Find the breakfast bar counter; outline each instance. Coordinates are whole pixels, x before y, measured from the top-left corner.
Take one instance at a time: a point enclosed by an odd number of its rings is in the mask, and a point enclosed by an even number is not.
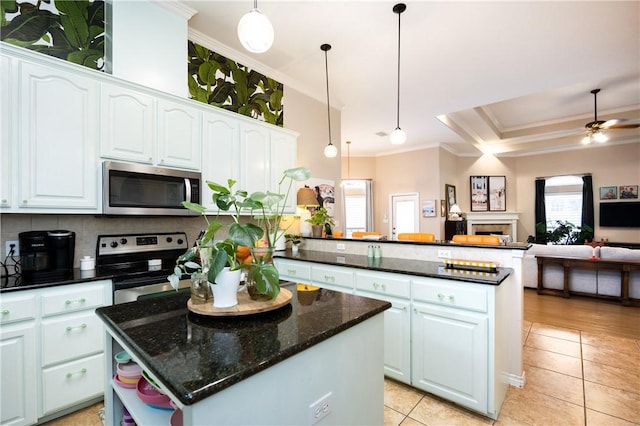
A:
[[[194,314],[187,309],[188,294],[181,293],[100,308],[96,311],[107,327],[107,374],[105,400],[108,424],[119,424],[125,407],[138,425],[174,424],[175,416],[180,416],[184,424],[309,424],[328,414],[332,423],[349,424],[383,424],[383,318],[382,313],[391,306],[388,302],[321,289],[310,299],[298,294],[295,284],[282,282],[282,286],[293,293],[291,304],[270,312],[242,317],[211,317]],[[176,412],[148,406],[137,398],[135,389],[123,389],[113,380],[116,367],[114,356],[124,349],[169,398]],[[324,411],[318,412],[318,404],[324,406]]]

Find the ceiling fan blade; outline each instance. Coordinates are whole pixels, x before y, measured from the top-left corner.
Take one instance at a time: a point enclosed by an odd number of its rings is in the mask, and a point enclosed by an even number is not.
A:
[[[603,126],[603,128],[610,129],[629,129],[640,128],[640,124],[636,124],[630,123],[632,124],[618,124],[610,126]]]

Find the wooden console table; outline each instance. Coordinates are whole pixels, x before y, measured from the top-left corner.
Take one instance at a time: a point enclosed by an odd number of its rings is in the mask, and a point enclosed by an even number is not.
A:
[[[599,259],[552,256],[536,256],[538,267],[538,277],[537,294],[546,294],[561,295],[568,298],[572,293],[610,299],[611,296],[577,292],[571,292],[569,288],[569,273],[572,268],[576,268],[598,270],[612,270],[621,272],[621,296],[618,298],[623,305],[630,305],[629,292],[629,275],[630,271],[640,271],[640,261],[616,259]],[[564,270],[563,290],[545,289],[543,283],[543,270],[545,264],[558,264],[562,266]]]

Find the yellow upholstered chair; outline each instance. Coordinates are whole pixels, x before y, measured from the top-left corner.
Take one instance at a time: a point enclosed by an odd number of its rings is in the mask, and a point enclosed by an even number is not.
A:
[[[435,242],[435,235],[431,233],[400,233],[397,237],[399,241],[406,241],[427,242]]]
[[[365,236],[380,236],[383,234],[376,232],[367,232],[359,231],[356,231],[352,232],[352,238],[362,238]]]
[[[452,241],[452,242],[460,244],[490,245],[501,245],[501,240],[498,236],[484,235],[454,235]]]

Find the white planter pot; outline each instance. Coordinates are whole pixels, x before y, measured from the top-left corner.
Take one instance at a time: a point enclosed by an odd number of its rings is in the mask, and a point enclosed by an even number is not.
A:
[[[235,306],[238,304],[237,295],[239,287],[241,275],[241,270],[230,271],[230,267],[225,267],[218,275],[216,278],[216,283],[209,283],[211,289],[213,294],[213,306],[217,308],[226,308]]]

